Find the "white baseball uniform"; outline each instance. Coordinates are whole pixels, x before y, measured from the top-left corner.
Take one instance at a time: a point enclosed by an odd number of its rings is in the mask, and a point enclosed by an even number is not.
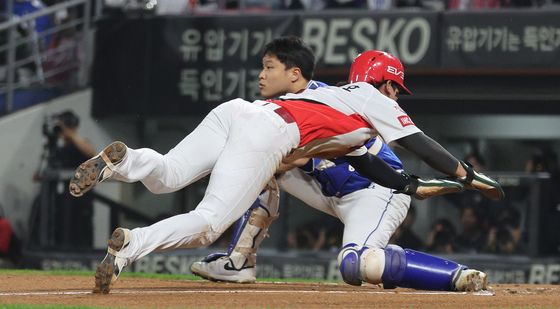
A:
[[[391,287],[399,286],[433,290],[477,290],[486,288],[486,275],[480,271],[467,269],[464,265],[416,251],[387,244],[390,237],[405,217],[410,203],[410,197],[372,183],[354,171],[347,159],[334,157],[330,160],[311,159],[311,168],[305,168],[322,186],[299,170],[291,171],[278,182],[284,189],[313,207],[340,218],[345,224],[344,245],[338,256],[339,267],[344,281],[353,285],[361,285],[364,281]],[[343,134],[328,136],[319,135],[326,133],[316,131],[314,125],[321,126],[321,121],[305,121],[322,118],[322,123],[327,123],[326,131],[335,128],[339,123],[331,115],[329,106],[349,116],[367,122],[385,141],[390,142],[412,134],[421,132],[396,102],[384,96],[370,84],[356,83],[340,87],[321,88],[296,94],[288,94],[273,102],[287,110],[297,123],[300,134],[300,144],[285,161],[306,157],[324,157],[350,150],[376,152],[374,147],[353,148],[349,138]],[[220,267],[224,261],[232,262],[233,253],[229,256],[211,255],[207,259],[192,265],[197,267],[197,273],[206,278],[218,278],[229,281],[248,282],[255,277],[254,263],[242,269],[235,269],[241,276],[221,271]],[[401,161],[388,155],[384,160],[397,170],[402,168]],[[223,264],[223,270],[231,271],[227,264]]]
[[[130,234],[130,244],[119,252],[119,257],[126,258],[129,263],[153,251],[197,247],[210,244],[247,210],[276,171],[282,159],[290,153],[300,156],[327,156],[336,153],[343,154],[362,145],[368,140],[379,133],[385,140],[390,141],[419,131],[415,126],[399,119],[407,116],[395,102],[385,97],[369,84],[357,83],[350,89],[331,87],[302,92],[292,99],[288,96],[279,101],[256,101],[252,104],[238,98],[216,107],[201,124],[166,155],[162,155],[150,149],[128,149],[125,158],[116,167],[116,178],[127,182],[140,181],[153,193],[163,193],[175,191],[212,172],[210,181],[204,198],[193,211],[166,219],[147,227],[133,229]],[[339,210],[338,214],[343,221],[351,219],[353,211]],[[339,112],[325,105],[334,106]]]
[[[287,94],[280,97],[280,100],[270,100],[284,107],[293,115],[297,122],[299,117],[312,117],[314,112],[321,109],[320,105],[327,105],[343,113],[352,117],[360,117],[376,130],[386,143],[388,143],[409,135],[421,132],[414,124],[404,110],[399,106],[397,102],[384,95],[370,83],[358,82],[339,87],[328,86],[311,90],[309,89],[296,94]],[[300,102],[306,102],[317,103],[316,108],[311,107],[307,104],[303,106],[297,104]],[[302,109],[307,109],[307,111],[301,112]],[[325,117],[325,121],[330,120]]]
[[[387,245],[392,234],[405,218],[410,205],[411,197],[404,194],[393,194],[394,190],[375,184],[371,187],[355,191],[340,197],[328,197],[322,194],[321,189],[317,181],[299,169],[292,169],[277,180],[282,189],[313,208],[338,218],[344,223],[343,246],[350,243],[377,248],[383,248]]]
[[[343,245],[351,243],[377,248],[385,248],[391,236],[406,216],[411,200],[410,196],[402,194],[393,194],[394,190],[375,184],[369,188],[358,190],[341,197],[328,197],[323,194],[317,181],[299,169],[293,169],[278,180],[281,188],[312,207],[331,215],[338,217],[345,225],[343,239]],[[367,83],[357,83],[339,87],[330,87],[317,89],[297,94],[287,94],[280,99],[299,99],[324,103],[348,114],[357,113],[370,123],[379,133],[387,143],[411,134],[421,132],[394,100],[383,95],[374,87]],[[336,92],[341,100],[327,100],[326,96],[330,96]]]
[[[293,169],[278,178],[278,183],[283,190],[297,198],[313,208],[340,219],[344,223],[343,246],[351,243],[376,248],[385,248],[392,234],[405,218],[411,202],[411,197],[404,194],[394,194],[394,190],[382,186],[368,180],[359,174],[343,159],[331,160],[322,160],[317,166],[313,165],[313,171],[304,171],[300,169]],[[379,156],[398,170],[402,169],[402,163],[387,146],[382,144],[381,139],[376,139],[368,151],[373,154]]]

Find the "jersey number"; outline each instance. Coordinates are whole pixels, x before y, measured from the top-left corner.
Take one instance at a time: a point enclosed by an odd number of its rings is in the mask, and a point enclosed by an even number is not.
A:
[[[357,85],[347,85],[349,86],[342,87],[342,89],[347,91],[349,92],[354,89],[361,88]]]

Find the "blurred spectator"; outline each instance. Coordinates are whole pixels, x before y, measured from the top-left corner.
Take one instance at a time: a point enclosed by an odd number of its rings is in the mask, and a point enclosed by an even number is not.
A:
[[[325,4],[327,9],[331,9],[352,8],[367,8],[368,3],[371,2],[389,2],[391,1],[377,0],[325,0]]]
[[[17,25],[15,53],[16,66],[13,73],[15,78],[16,89],[14,89],[12,111],[27,107],[40,102],[48,100],[56,96],[56,92],[50,89],[31,87],[43,81],[43,68],[41,64],[41,52],[47,49],[49,45],[52,41],[53,35],[47,33],[53,28],[53,22],[50,15],[45,15]],[[14,20],[21,16],[42,10],[45,6],[41,1],[21,0],[17,0],[13,2],[13,8]],[[8,31],[0,31],[0,44],[3,48],[0,51],[0,83],[6,83],[8,74],[6,65],[8,60],[7,55]],[[4,94],[0,96],[0,113],[5,112],[7,108],[6,103],[6,97]],[[5,9],[5,1],[0,1],[2,5],[2,9]],[[1,22],[6,20],[5,14],[0,21]]]
[[[511,232],[508,228],[499,228],[496,233],[496,253],[509,254],[516,253],[517,249],[517,244]]]
[[[32,33],[34,29],[39,36],[36,39],[36,43],[38,43],[40,49],[42,49],[49,45],[53,35],[45,35],[44,33],[49,30],[53,27],[53,21],[49,15],[45,15],[31,20],[23,25]],[[15,0],[13,3],[13,13],[18,16],[22,16],[42,10],[46,7],[44,3],[40,0]]]
[[[20,82],[25,85],[29,84],[32,77],[35,73],[35,66],[33,62],[29,62],[15,69],[14,77],[15,75],[15,82]],[[18,61],[31,57],[33,52],[32,47],[28,44],[17,44],[15,52],[15,60]],[[0,52],[0,84],[5,84],[7,81],[7,61],[8,55],[6,50],[2,49]],[[8,31],[0,31],[0,46],[3,47],[8,45]],[[16,33],[16,40],[20,40],[29,35],[25,29],[18,27]],[[0,23],[6,20],[0,19]]]
[[[500,0],[448,0],[447,5],[448,10],[476,10],[497,9],[501,6]]]
[[[70,90],[74,89],[78,84],[78,69],[85,60],[84,53],[81,42],[83,38],[75,28],[68,28],[56,34],[50,44],[44,57],[43,66],[44,71],[48,73],[57,72],[56,74],[50,75],[46,78],[46,83],[50,86],[56,87],[62,93],[66,93]]]
[[[535,149],[531,158],[526,162],[525,171],[530,173],[537,172],[547,172],[551,174],[560,174],[560,171],[558,163],[558,157],[556,153],[548,146],[540,146]]]
[[[15,61],[25,61],[25,63],[17,67],[15,74],[16,81],[26,85],[30,84],[30,80],[35,74],[35,64],[32,57],[37,50],[33,44],[36,42],[26,42],[28,41],[16,45],[16,50]],[[7,78],[6,63],[7,65],[7,52],[6,50],[8,42],[8,31],[0,31],[0,46],[3,47],[0,51],[0,82],[6,82]],[[14,20],[18,17],[38,9],[27,2],[14,2],[13,14],[15,15]],[[35,29],[28,24],[22,24],[17,27],[15,34],[16,35],[15,40],[20,41],[31,38]],[[41,31],[46,23],[39,18],[36,25],[37,31]],[[1,22],[7,21],[7,16],[2,15],[0,21]],[[1,1],[3,6],[5,1]]]
[[[445,219],[438,219],[433,223],[429,232],[428,237],[426,243],[427,251],[432,253],[447,254],[451,254],[455,252],[455,243],[456,233],[455,228],[449,220]]]
[[[463,252],[479,252],[483,249],[487,242],[486,235],[487,237],[487,228],[486,207],[479,207],[471,205],[462,205],[460,218],[462,233],[458,235],[457,240],[458,251]]]
[[[499,210],[496,216],[496,220],[492,225],[489,230],[487,242],[488,242],[487,247],[485,251],[492,253],[496,253],[511,254],[520,252],[521,229],[521,216],[519,211],[510,206],[507,206]]]
[[[323,250],[334,251],[338,251],[341,246],[343,231],[343,224],[334,218],[329,216],[322,216],[321,219],[303,224],[293,231],[290,231],[287,236],[287,244],[290,249],[302,249],[316,251]]]
[[[84,6],[79,5],[59,10],[53,16],[53,25],[58,29],[53,35],[43,55],[43,69],[45,72],[47,84],[52,87],[56,87],[61,93],[66,93],[70,90],[73,90],[79,84],[78,77],[79,69],[85,61],[85,54],[82,34],[79,30],[83,29],[84,10]],[[65,2],[64,0],[44,0],[45,3],[50,6]],[[78,22],[75,26],[71,26],[72,23]]]
[[[420,8],[427,7],[432,8],[432,4],[437,3],[437,8],[433,8],[436,10],[440,10],[444,9],[444,4],[439,0],[395,0],[395,2],[394,6],[398,8]],[[370,10],[374,7],[370,6]]]
[[[254,11],[260,11],[280,8],[281,5],[280,0],[221,0],[221,2],[225,2],[225,9],[240,9]],[[223,4],[219,6],[224,6]]]
[[[286,9],[301,10],[311,10],[334,9],[365,9],[369,8],[371,9],[376,8],[380,9],[384,7],[390,8],[392,0],[282,0],[282,7]]]
[[[484,252],[502,254],[512,254],[517,252],[517,245],[511,232],[507,227],[492,227],[489,232],[488,237],[488,245]]]
[[[160,7],[162,9],[161,14],[182,14],[189,13],[193,5],[194,5],[191,0],[180,1],[172,0],[164,0],[159,6],[159,1],[155,0],[103,0],[103,13],[106,14],[116,16],[120,16],[124,13],[131,13],[143,15],[149,15],[159,11]]]
[[[501,0],[501,6],[504,7],[533,7],[540,6],[541,3],[542,5],[542,1],[538,0]]]
[[[444,198],[450,201],[460,209],[461,234],[454,237],[454,242],[453,251],[462,252],[478,252],[486,247],[486,230],[488,226],[488,214],[492,206],[492,202],[477,191],[468,190],[458,194],[445,195]],[[482,156],[479,151],[475,148],[462,159],[479,171],[487,170],[486,161]],[[447,236],[440,236],[446,239],[451,238],[446,235],[450,233],[443,233]]]
[[[91,195],[76,199],[69,194],[67,186],[64,186],[64,190],[57,197],[58,203],[57,208],[59,217],[63,219],[64,226],[59,226],[58,230],[57,239],[63,246],[74,247],[91,248],[93,241],[92,227],[93,205],[93,199]],[[58,143],[54,154],[53,167],[57,167],[63,169],[73,169],[86,160],[96,155],[95,149],[88,140],[81,137],[77,132],[79,125],[79,117],[69,109],[56,116],[57,120],[57,124],[60,128],[58,135]]]
[[[282,0],[282,7],[286,9],[297,10],[321,10],[325,8],[326,4],[324,0]]]
[[[86,160],[96,155],[95,149],[90,142],[79,135],[78,132],[80,121],[79,117],[71,110],[66,110],[52,117],[56,120],[55,121],[51,133],[57,136],[56,145],[57,146],[50,149],[55,151],[52,154],[52,160],[51,164],[55,167],[73,169]]]
[[[0,215],[0,258],[6,258],[12,263],[14,267],[18,265],[21,260],[22,248],[21,243],[19,239],[14,232],[10,223],[6,217],[5,218],[1,212]],[[1,206],[0,210],[2,210]]]
[[[521,215],[519,211],[511,206],[501,208],[498,212],[497,219],[497,226],[506,228],[510,231],[514,241],[516,245],[520,242],[522,234],[521,223]]]
[[[416,212],[415,205],[411,204],[407,215],[400,226],[396,229],[389,242],[398,245],[404,248],[408,248],[416,250],[423,250],[424,245],[421,239],[416,235],[412,229],[412,226],[416,218]]]
[[[475,170],[480,171],[484,171],[487,169],[485,160],[479,152],[478,150],[474,150],[465,156],[463,160],[471,165]]]
[[[486,233],[489,223],[489,214],[492,208],[492,202],[477,191],[468,190],[458,194],[445,195],[444,198],[450,201],[458,207],[460,211],[460,234],[456,234],[454,229],[451,231],[446,231],[439,235],[435,235],[431,236],[435,243],[437,237],[440,243],[436,244],[440,247],[431,250],[441,250],[457,252],[480,252],[486,249],[487,243]],[[462,160],[471,165],[475,170],[482,171],[487,171],[486,161],[477,148],[473,146],[471,151]],[[450,242],[453,244],[452,248],[446,244]]]
[[[78,135],[78,130],[80,121],[78,116],[70,110],[66,110],[47,119],[43,127],[43,132],[47,140],[46,147],[46,168],[39,172],[35,179],[40,180],[54,181],[58,183],[63,179],[50,179],[49,173],[44,175],[44,171],[55,171],[72,170],[86,160],[96,155],[95,149],[88,140]],[[71,196],[68,190],[68,185],[58,186],[56,192],[48,192],[54,195],[54,205],[49,205],[54,209],[56,221],[54,228],[54,238],[57,245],[62,248],[91,248],[93,241],[92,226],[93,204],[93,198],[92,194],[87,194],[78,199]],[[47,179],[42,179],[46,175]]]
[[[370,10],[388,10],[392,9],[396,6],[395,5],[403,7],[406,6],[413,6],[420,5],[420,0],[403,0],[399,1],[395,0],[368,0],[367,3],[367,8]]]

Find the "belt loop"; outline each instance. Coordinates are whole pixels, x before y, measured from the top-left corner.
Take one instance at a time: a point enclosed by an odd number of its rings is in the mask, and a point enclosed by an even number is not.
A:
[[[292,116],[291,116],[287,110],[280,106],[276,109],[273,111],[277,114],[284,119],[285,122],[289,124],[292,123],[296,122],[295,121]]]

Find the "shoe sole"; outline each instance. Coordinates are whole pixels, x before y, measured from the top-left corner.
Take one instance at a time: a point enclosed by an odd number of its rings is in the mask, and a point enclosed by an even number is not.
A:
[[[126,146],[123,142],[116,141],[107,146],[101,153],[83,163],[75,170],[74,177],[70,180],[69,189],[70,194],[76,197],[79,197],[93,188],[98,183],[104,180],[102,176],[108,164],[103,157],[106,157],[110,162],[110,164],[117,164],[122,161],[126,153]]]
[[[466,292],[476,292],[487,289],[487,276],[481,276],[481,272],[474,272],[471,274],[467,275],[466,279],[467,283],[465,289]]]
[[[208,273],[201,270],[197,270],[196,268],[191,266],[191,272],[195,275],[207,280],[214,282],[225,282],[238,283],[247,284],[254,283],[256,282],[256,278],[249,279],[236,276],[221,276],[211,277]]]
[[[113,281],[114,271],[114,265],[115,257],[108,253],[101,263],[97,267],[95,275],[95,287],[92,293],[108,294],[110,290]]]
[[[107,254],[100,264],[98,266],[96,270],[95,277],[95,287],[92,293],[108,294],[110,290],[111,286],[117,279],[119,274],[117,268],[117,273],[115,273],[115,257],[112,253],[107,253]],[[115,251],[119,251],[123,246],[125,238],[123,230],[118,228],[113,232],[111,237],[108,241],[108,247]]]

